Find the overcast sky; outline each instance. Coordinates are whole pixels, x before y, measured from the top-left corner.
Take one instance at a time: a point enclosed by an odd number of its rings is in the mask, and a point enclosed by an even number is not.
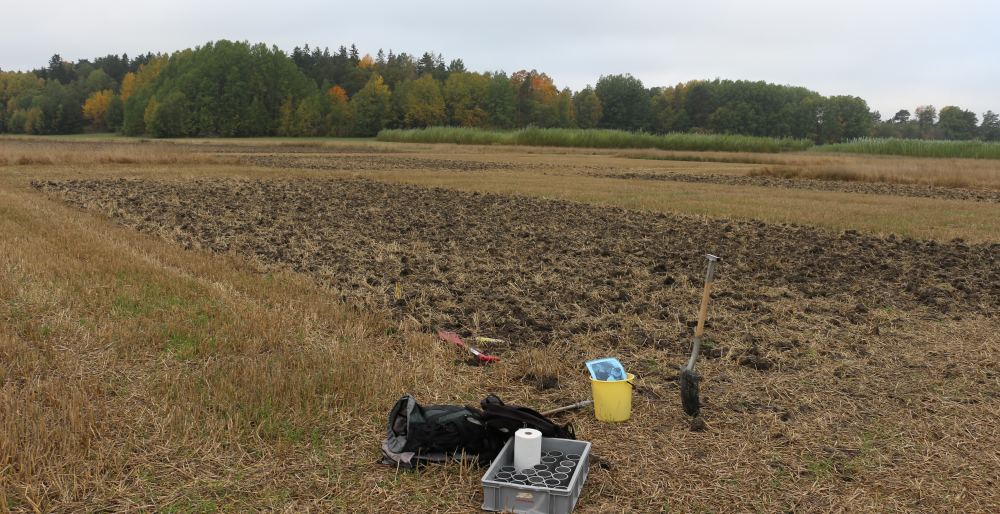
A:
[[[757,80],[807,87],[825,96],[850,95],[862,97],[885,117],[923,104],[956,105],[981,115],[988,109],[1000,112],[1000,0],[844,0],[837,2],[766,0],[563,2],[513,0],[504,2],[414,1],[348,2],[229,0],[176,0],[169,2],[106,0],[97,4],[72,0],[25,2],[3,1],[4,22],[0,37],[0,67],[5,71],[43,67],[55,52],[72,61],[115,53],[171,52],[221,39],[263,42],[289,51],[306,43],[331,49],[355,43],[363,55],[383,49],[417,54],[433,50],[449,62],[458,57],[473,71],[536,69],[552,77],[557,86],[578,90],[605,74],[631,73],[649,87],[710,78]]]

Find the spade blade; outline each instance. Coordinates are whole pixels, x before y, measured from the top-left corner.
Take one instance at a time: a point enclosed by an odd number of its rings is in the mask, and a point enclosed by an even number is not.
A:
[[[693,417],[697,416],[700,410],[701,405],[699,395],[699,387],[700,375],[690,370],[686,366],[681,368],[679,373],[682,407],[686,414]]]

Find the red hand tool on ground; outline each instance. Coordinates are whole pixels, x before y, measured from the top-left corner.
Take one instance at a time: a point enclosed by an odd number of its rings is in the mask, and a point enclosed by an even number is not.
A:
[[[481,361],[486,362],[493,362],[502,360],[499,357],[489,356],[482,353],[472,348],[465,345],[457,334],[452,332],[445,332],[441,330],[437,330],[438,333],[441,339],[455,343],[460,347],[468,349],[469,351]]]

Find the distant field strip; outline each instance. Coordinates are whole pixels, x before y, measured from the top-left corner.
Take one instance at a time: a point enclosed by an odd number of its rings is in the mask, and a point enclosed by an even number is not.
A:
[[[275,155],[244,155],[240,157],[242,163],[256,166],[272,168],[348,171],[383,170],[405,170],[410,171],[425,170],[474,171],[488,171],[544,167],[549,169],[552,165],[467,160],[437,159],[373,155],[325,156],[308,157]]]
[[[1000,159],[1000,142],[922,140],[877,138],[862,138],[846,142],[811,148],[815,151],[871,154],[880,155],[895,155],[917,157],[936,157],[959,158],[988,159]]]
[[[100,164],[214,164],[231,162],[232,158],[224,158],[195,152],[199,149],[179,145],[159,143],[113,142],[58,142],[50,140],[13,139],[0,141],[0,166],[21,165]]]
[[[747,175],[638,172],[633,168],[576,166],[572,174],[582,173],[590,177],[638,180],[649,180],[811,190],[908,197],[960,200],[994,203],[1000,203],[1000,191],[955,187],[943,187],[919,184],[902,184],[860,180],[846,180],[839,178],[815,178],[810,167],[788,177],[781,174],[788,170],[783,167],[753,169]],[[496,172],[530,168],[552,170],[560,168],[551,164],[453,159],[439,159],[403,156],[351,155],[294,156],[290,155],[241,155],[241,161],[245,164],[269,168],[340,171],[405,171]]]
[[[899,155],[881,155],[842,153],[803,152],[774,154],[719,152],[673,152],[657,150],[625,150],[618,153],[618,157],[640,159],[766,165],[750,172],[750,176],[767,176],[779,178],[815,179],[815,180],[943,187],[1000,191],[1000,161],[989,159],[956,158],[942,157],[932,159]]]
[[[632,148],[650,148],[666,150],[697,151],[719,151],[773,153],[807,150],[813,146],[813,141],[802,139],[755,137],[745,136],[674,133],[659,135],[604,129],[544,129],[532,127],[518,130],[494,131],[475,128],[453,127],[431,127],[426,129],[400,129],[382,130],[377,137],[378,141],[416,143],[446,143],[480,145],[514,145],[627,149]]]
[[[979,202],[1000,203],[1000,192],[968,189],[858,182],[845,182],[805,179],[789,179],[764,176],[747,176],[711,174],[656,173],[625,172],[627,173],[589,173],[595,177],[606,177],[636,180],[652,180],[746,186],[828,191],[864,194],[886,195],[908,197],[975,201]]]

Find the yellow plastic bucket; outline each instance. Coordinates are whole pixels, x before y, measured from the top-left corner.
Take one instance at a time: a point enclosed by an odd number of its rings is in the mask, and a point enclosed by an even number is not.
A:
[[[628,420],[631,412],[631,405],[634,374],[627,373],[627,379],[615,381],[602,381],[591,378],[595,415],[598,420],[615,422]]]

